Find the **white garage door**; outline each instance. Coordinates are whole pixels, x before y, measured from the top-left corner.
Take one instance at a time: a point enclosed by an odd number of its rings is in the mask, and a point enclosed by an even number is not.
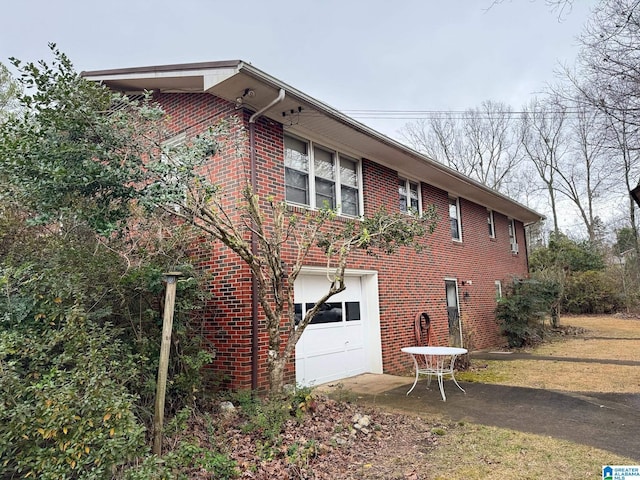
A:
[[[352,376],[369,371],[368,367],[366,338],[367,320],[367,306],[363,299],[361,278],[357,276],[345,278],[346,290],[332,297],[322,308],[306,329],[296,347],[296,382],[301,385],[315,385]],[[295,285],[296,314],[302,316],[312,307],[318,299],[328,291],[329,282],[325,275],[306,275],[298,278]]]

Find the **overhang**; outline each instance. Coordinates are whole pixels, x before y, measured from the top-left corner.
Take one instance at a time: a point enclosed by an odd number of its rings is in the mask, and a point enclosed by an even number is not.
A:
[[[285,131],[324,143],[353,156],[366,158],[398,171],[402,175],[421,180],[448,192],[452,195],[464,198],[527,224],[534,223],[544,218],[541,214],[462,174],[353,119],[324,103],[294,88],[241,60],[223,61],[82,72],[82,76],[93,81],[99,81],[116,90],[126,92],[136,92],[151,90],[169,93],[209,93],[232,102],[236,102],[239,107],[257,111],[268,105],[278,94],[280,89],[284,89],[286,93],[283,101],[264,113],[264,116],[283,124]]]

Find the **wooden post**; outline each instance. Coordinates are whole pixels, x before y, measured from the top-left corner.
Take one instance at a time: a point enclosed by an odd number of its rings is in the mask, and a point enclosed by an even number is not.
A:
[[[164,274],[166,282],[166,288],[162,336],[159,362],[155,405],[154,426],[154,436],[153,453],[158,456],[162,456],[162,444],[164,411],[169,358],[176,290],[177,277],[181,275],[181,272],[169,272]]]

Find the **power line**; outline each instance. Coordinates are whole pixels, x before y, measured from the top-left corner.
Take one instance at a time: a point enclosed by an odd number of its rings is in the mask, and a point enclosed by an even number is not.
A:
[[[441,119],[450,118],[454,120],[487,119],[485,120],[498,120],[506,118],[515,119],[520,119],[527,115],[531,115],[532,112],[524,111],[514,111],[510,110],[486,112],[482,111],[464,110],[397,110],[375,109],[345,109],[340,112],[357,119],[403,120],[416,120]],[[570,117],[575,117],[585,112],[579,110],[546,110],[542,113],[538,112],[533,113],[535,115],[564,115]],[[303,110],[300,115],[308,117],[311,116],[320,116],[321,114],[315,111]]]

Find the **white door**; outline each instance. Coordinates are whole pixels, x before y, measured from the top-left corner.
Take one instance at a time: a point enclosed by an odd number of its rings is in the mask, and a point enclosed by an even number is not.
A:
[[[368,371],[365,332],[367,321],[366,304],[363,300],[361,278],[354,276],[345,278],[346,289],[330,299],[307,327],[296,347],[296,382],[301,385],[315,385],[356,375]],[[298,278],[295,285],[296,314],[302,317],[328,290],[330,285],[326,275],[305,275]]]

